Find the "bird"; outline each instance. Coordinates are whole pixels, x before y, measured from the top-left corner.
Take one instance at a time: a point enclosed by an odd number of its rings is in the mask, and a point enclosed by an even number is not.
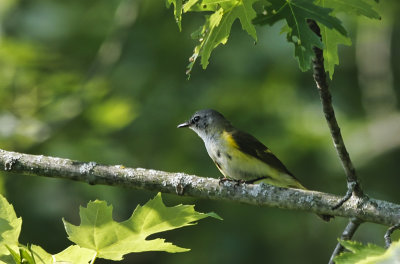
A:
[[[307,190],[299,181],[276,156],[272,153],[270,149],[253,136],[234,127],[222,114],[215,110],[211,109],[203,109],[195,112],[188,121],[182,123],[177,126],[179,128],[189,128],[195,132],[203,141],[208,154],[215,164],[223,176],[219,181],[233,180],[239,184],[243,183],[250,184],[255,184],[264,183],[280,187],[300,189]],[[329,221],[332,216],[328,215],[317,215],[324,220]]]

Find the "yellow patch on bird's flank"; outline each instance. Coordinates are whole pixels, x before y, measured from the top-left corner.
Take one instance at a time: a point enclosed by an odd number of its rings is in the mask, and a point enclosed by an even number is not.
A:
[[[238,148],[238,145],[237,144],[230,133],[226,131],[223,131],[222,136],[227,143],[230,147]]]
[[[231,156],[231,159],[222,159],[215,163],[222,174],[227,178],[238,180],[243,180],[247,181],[254,180],[254,175],[267,176],[267,178],[261,180],[253,183],[258,183],[262,182],[281,187],[287,187],[291,188],[306,189],[294,177],[278,169],[268,162],[248,154],[242,151],[234,139],[231,133],[224,131],[221,136],[226,143],[226,147],[223,151]],[[262,152],[271,153],[269,149],[263,150],[256,150],[258,155],[262,156]]]

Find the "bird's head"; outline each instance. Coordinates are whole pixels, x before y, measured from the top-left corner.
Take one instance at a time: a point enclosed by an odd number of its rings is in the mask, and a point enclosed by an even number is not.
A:
[[[222,114],[215,110],[209,109],[201,110],[194,113],[191,118],[187,121],[183,123],[178,125],[178,128],[188,127],[194,131],[203,139],[204,139],[217,133],[222,133],[226,128],[231,126],[229,121],[225,119],[225,118]]]

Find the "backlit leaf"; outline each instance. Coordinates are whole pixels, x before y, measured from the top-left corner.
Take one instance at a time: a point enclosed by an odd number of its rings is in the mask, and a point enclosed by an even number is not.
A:
[[[193,205],[180,205],[172,207],[167,207],[163,204],[160,192],[156,197],[148,202],[143,206],[137,206],[131,217],[127,220],[121,223],[117,222],[112,219],[112,206],[103,201],[99,201],[89,202],[87,208],[80,207],[80,216],[81,222],[79,226],[73,225],[63,220],[69,239],[81,247],[96,252],[98,257],[113,260],[121,260],[125,254],[134,252],[153,251],[164,251],[172,253],[189,251],[189,249],[176,246],[162,239],[158,238],[148,240],[147,237],[153,234],[195,224],[196,221],[210,216],[216,218],[220,218],[212,213],[208,214],[196,212]]]
[[[17,217],[13,207],[1,194],[0,197],[0,255],[9,255],[10,253],[6,246],[6,245],[18,253],[18,240],[21,229],[22,223],[22,219]]]

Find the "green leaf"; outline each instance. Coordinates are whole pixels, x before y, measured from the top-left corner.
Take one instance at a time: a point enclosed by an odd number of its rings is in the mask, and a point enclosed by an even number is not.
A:
[[[31,250],[35,259],[36,264],[61,263],[87,263],[95,257],[96,252],[92,250],[79,247],[80,246],[74,245],[70,246],[61,252],[54,255],[52,255],[39,246],[35,245],[31,245]]]
[[[377,11],[369,4],[363,0],[316,0],[315,3],[320,6],[334,9],[335,13],[344,12],[350,15],[356,15],[363,16],[374,19],[381,19],[381,18]]]
[[[17,263],[11,254],[7,255],[0,255],[0,264],[4,264]]]
[[[21,258],[19,254],[8,246],[9,245],[5,245],[5,246],[9,251],[15,263],[21,263]]]
[[[33,253],[30,247],[20,246],[18,252],[18,253],[12,249],[7,245],[4,246],[9,250],[9,251],[14,261],[14,263],[19,264],[19,263],[30,264],[37,264],[33,255]],[[0,259],[0,263],[2,263],[1,261]]]
[[[349,38],[341,34],[335,30],[330,29],[325,26],[318,23],[320,30],[322,41],[324,44],[323,52],[324,58],[324,68],[329,74],[330,79],[334,78],[333,77],[335,65],[339,65],[338,47],[339,43],[347,46],[351,46],[352,42]]]
[[[377,256],[369,256],[359,264],[387,264],[391,263],[392,264],[396,264],[400,263],[400,241],[396,241],[398,242],[393,242],[389,248],[388,248],[384,254]]]
[[[94,250],[79,247],[78,245],[72,245],[67,248],[61,252],[55,255],[54,256],[55,260],[60,262],[81,263],[87,263],[92,259],[93,259],[96,253]]]
[[[311,68],[311,60],[314,55],[312,48],[315,47],[323,48],[320,38],[310,29],[307,23],[307,19],[312,19],[331,29],[335,29],[343,35],[346,36],[346,31],[341,24],[340,20],[330,15],[333,9],[324,8],[313,4],[312,1],[302,0],[270,0],[271,5],[265,7],[267,13],[264,15],[259,15],[253,22],[257,24],[273,24],[278,21],[284,19],[286,20],[288,27],[285,31],[287,34],[287,39],[295,45],[295,56],[299,63],[300,69],[305,71]]]
[[[351,41],[347,36],[346,31],[335,14],[339,12],[344,12],[350,15],[361,15],[369,18],[380,19],[379,15],[372,5],[365,0],[247,0],[189,0],[182,2],[184,0],[166,0],[169,7],[173,3],[175,7],[174,15],[180,29],[182,12],[199,12],[210,11],[214,13],[205,17],[205,22],[201,28],[193,33],[191,37],[196,37],[199,41],[187,67],[187,73],[189,77],[197,58],[201,56],[201,64],[204,70],[208,65],[212,51],[219,45],[227,42],[232,25],[236,19],[239,19],[243,29],[257,41],[256,31],[253,24],[273,24],[280,20],[286,20],[288,27],[284,26],[283,30],[287,35],[287,40],[293,43],[295,48],[295,56],[302,72],[311,68],[311,60],[314,55],[312,48],[317,47],[323,49],[325,59],[324,64],[326,70],[332,80],[335,65],[339,65],[338,50],[338,44],[351,45]],[[307,22],[310,18],[317,22],[321,30],[322,40],[309,28]],[[256,18],[256,9],[258,14]]]
[[[164,251],[172,253],[189,251],[189,249],[179,247],[167,242],[163,239],[155,238],[157,239],[146,240],[147,237],[153,234],[195,224],[193,222],[210,216],[211,217],[219,218],[213,213],[207,214],[196,212],[193,205],[180,205],[173,207],[165,207],[162,201],[161,195],[159,192],[156,197],[148,202],[143,206],[137,206],[131,217],[127,220],[121,223],[115,222],[112,218],[112,205],[108,206],[105,201],[99,201],[89,202],[87,208],[80,208],[81,225],[77,226],[73,225],[63,219],[67,234],[69,239],[81,247],[95,251],[98,257],[113,260],[121,260],[124,255],[132,252],[155,251]]]
[[[20,247],[20,255],[22,260],[20,261],[23,263],[32,264],[36,264],[36,263],[33,257],[30,249],[26,247]]]
[[[190,59],[190,62],[187,68],[187,74],[191,74],[190,73],[196,60],[200,55],[203,69],[205,69],[208,65],[211,53],[219,44],[226,44],[231,30],[232,25],[238,18],[242,26],[242,29],[246,31],[253,39],[257,41],[256,31],[252,21],[256,16],[256,12],[253,8],[253,4],[259,0],[203,0],[200,6],[207,8],[211,6],[213,10],[218,7],[213,14],[206,16],[206,20],[201,30],[196,32],[201,32],[198,39],[200,43],[195,47],[194,52]]]
[[[358,242],[352,241],[346,241],[340,240],[339,242],[348,250],[352,252],[345,252],[334,258],[335,264],[379,264],[400,263],[400,241],[392,243],[390,247],[385,251],[385,249],[376,245],[372,244],[364,245]]]
[[[22,223],[22,219],[17,217],[14,210],[13,206],[7,202],[7,200],[0,194],[0,255],[8,255],[10,254],[9,250],[4,246],[6,245],[15,251],[18,251],[18,240],[21,229]]]
[[[175,19],[180,31],[181,31],[181,24],[182,16],[183,4],[183,0],[166,0],[166,5],[168,9],[171,5],[172,3],[174,6],[174,13]]]
[[[324,43],[324,47],[323,51],[324,55],[324,66],[326,71],[328,72],[331,79],[333,78],[334,69],[335,65],[339,65],[338,49],[338,45],[341,44],[349,46],[351,45],[351,40],[347,37],[340,34],[336,31],[328,28],[319,22],[318,24],[321,30],[322,42]],[[379,14],[373,9],[371,5],[362,0],[318,0],[314,3],[322,7],[328,8],[332,8],[336,13],[340,12],[344,12],[350,15],[362,15],[367,17],[376,19],[380,19]]]
[[[384,255],[385,249],[376,245],[372,244],[363,245],[362,243],[354,241],[346,240],[339,240],[340,244],[351,252],[345,252],[334,258],[335,264],[356,264],[354,263],[362,264],[364,260],[373,256]]]
[[[47,253],[44,249],[39,246],[35,245],[31,245],[31,250],[35,259],[36,263],[39,264],[53,263],[53,259],[51,254]]]
[[[183,6],[183,8],[184,12],[188,12],[189,10],[191,11],[195,11],[192,8],[192,7],[200,2],[200,0],[190,0],[186,2]]]
[[[202,4],[200,0],[190,0],[184,4],[184,12],[203,12],[210,11],[215,12],[219,7],[219,5],[217,4],[206,4],[208,5]]]

